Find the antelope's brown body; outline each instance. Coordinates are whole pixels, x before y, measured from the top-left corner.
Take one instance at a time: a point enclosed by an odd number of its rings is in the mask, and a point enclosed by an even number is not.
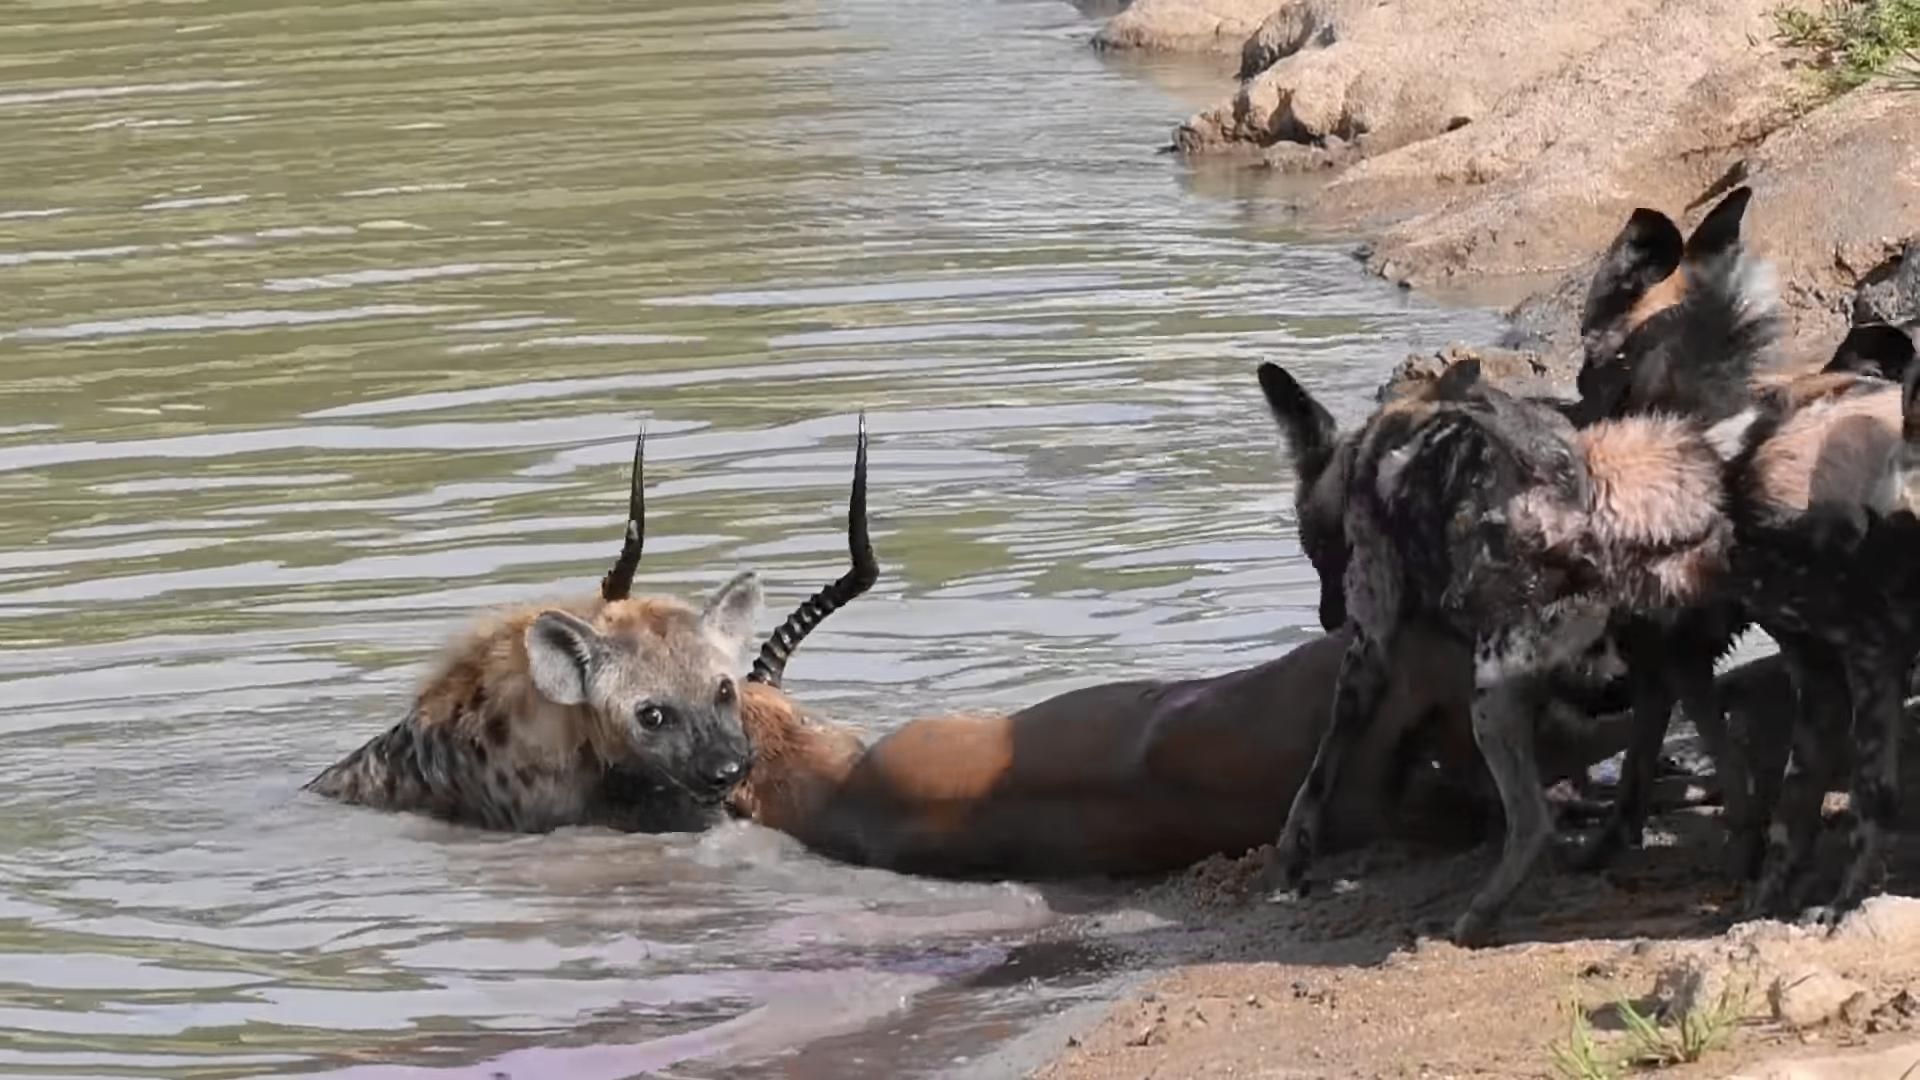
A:
[[[864,748],[849,732],[806,718],[792,699],[769,687],[749,686],[743,718],[756,749],[755,768],[731,801],[737,813],[795,836],[811,848],[844,861],[936,876],[1046,877],[1139,874],[1180,869],[1214,854],[1237,855],[1273,840],[1332,713],[1332,695],[1348,641],[1337,633],[1312,639],[1271,662],[1214,677],[1176,681],[1134,680],[1073,690],[1012,714],[961,714],[915,719]],[[1470,730],[1471,670],[1462,643],[1409,636],[1375,727],[1356,749],[1349,766],[1356,782],[1342,787],[1335,847],[1352,846],[1393,834],[1452,845],[1477,840],[1491,819]],[[1574,772],[1607,751],[1588,751],[1563,736],[1548,771]],[[1438,758],[1447,781],[1436,785],[1407,778],[1427,760]]]

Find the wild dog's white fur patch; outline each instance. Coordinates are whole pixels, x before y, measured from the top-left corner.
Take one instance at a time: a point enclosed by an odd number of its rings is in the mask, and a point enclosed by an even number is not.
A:
[[[1555,602],[1538,611],[1521,616],[1518,621],[1478,643],[1474,655],[1475,688],[1494,687],[1512,678],[1567,667],[1579,659],[1605,632],[1611,611],[1608,605],[1579,597]]]
[[[1706,443],[1722,461],[1730,461],[1745,449],[1748,434],[1759,418],[1759,411],[1750,407],[1711,426],[1705,433]]]

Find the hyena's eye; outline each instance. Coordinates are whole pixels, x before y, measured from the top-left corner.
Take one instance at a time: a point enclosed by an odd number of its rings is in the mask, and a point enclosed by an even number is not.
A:
[[[637,709],[636,718],[642,728],[650,731],[657,730],[665,726],[668,720],[668,715],[662,708],[653,704],[644,704]]]
[[[730,704],[735,700],[736,692],[733,680],[724,676],[720,681],[716,693],[716,703],[723,706]]]

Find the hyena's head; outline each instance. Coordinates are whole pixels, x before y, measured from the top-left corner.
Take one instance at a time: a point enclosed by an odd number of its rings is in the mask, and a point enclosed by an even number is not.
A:
[[[1344,579],[1351,552],[1345,529],[1347,478],[1352,462],[1351,440],[1342,440],[1332,415],[1286,371],[1273,363],[1263,363],[1258,370],[1260,385],[1287,444],[1296,479],[1294,501],[1301,546],[1314,567],[1320,583],[1319,618],[1324,631],[1333,632],[1346,622]]]
[[[662,598],[621,599],[606,603],[588,620],[562,610],[545,610],[528,626],[524,637],[529,675],[537,692],[553,704],[573,707],[586,726],[583,739],[605,766],[633,770],[674,783],[702,802],[719,803],[750,769],[752,749],[742,726],[736,672],[762,606],[762,590],[756,575],[748,570],[728,581],[699,608]]]
[[[1652,209],[1636,209],[1605,255],[1590,288],[1582,319],[1583,361],[1577,380],[1580,402],[1570,417],[1580,424],[1654,411],[1675,412],[1715,422],[1735,414],[1749,404],[1751,376],[1780,334],[1781,320],[1768,266],[1747,256],[1740,229],[1752,191],[1742,186],[1719,201],[1684,241],[1674,221]]]

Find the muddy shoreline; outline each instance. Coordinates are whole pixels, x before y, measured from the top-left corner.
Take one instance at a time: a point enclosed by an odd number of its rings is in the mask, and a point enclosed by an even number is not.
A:
[[[1095,35],[1094,47],[1118,52],[1206,54],[1240,61],[1238,86],[1170,132],[1172,147],[1192,167],[1281,177],[1307,231],[1362,239],[1369,272],[1443,297],[1510,304],[1505,335],[1410,358],[1395,377],[1425,377],[1465,354],[1495,358],[1501,378],[1550,392],[1570,390],[1579,306],[1600,252],[1636,206],[1658,207],[1688,226],[1727,188],[1746,183],[1756,192],[1746,230],[1750,246],[1773,264],[1789,321],[1788,356],[1822,362],[1850,324],[1920,319],[1920,97],[1877,82],[1838,96],[1820,89],[1805,57],[1779,42],[1774,0],[1633,0],[1605,7],[1531,0],[1136,0]],[[1649,845],[1599,876],[1545,867],[1518,900],[1498,947],[1469,952],[1444,944],[1439,927],[1486,870],[1487,851],[1436,860],[1389,849],[1351,855],[1328,868],[1336,887],[1306,900],[1282,904],[1250,887],[1262,854],[1212,861],[1141,892],[1083,928],[1121,958],[1102,988],[1110,1005],[1075,1005],[992,1057],[994,1068],[1053,1080],[1206,1076],[1550,1076],[1579,1013],[1604,1049],[1631,1045],[1617,1000],[1676,1017],[1712,986],[1728,1006],[1717,1044],[1698,1060],[1659,1066],[1673,1077],[1894,1077],[1920,1062],[1920,901],[1892,894],[1872,902],[1832,937],[1771,921],[1733,923],[1733,890],[1717,872],[1716,812],[1683,789],[1649,828]],[[1920,853],[1910,820],[1887,891],[1911,896],[1920,884]]]

